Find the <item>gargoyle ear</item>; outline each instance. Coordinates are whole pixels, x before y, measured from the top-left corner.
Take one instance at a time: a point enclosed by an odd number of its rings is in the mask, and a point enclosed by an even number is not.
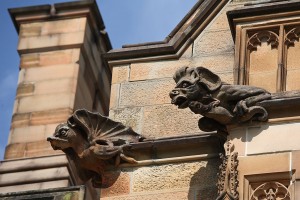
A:
[[[196,73],[199,79],[199,83],[203,85],[205,87],[210,91],[214,91],[218,89],[222,84],[222,82],[219,76],[215,74],[209,70],[203,67],[196,67],[194,72]]]

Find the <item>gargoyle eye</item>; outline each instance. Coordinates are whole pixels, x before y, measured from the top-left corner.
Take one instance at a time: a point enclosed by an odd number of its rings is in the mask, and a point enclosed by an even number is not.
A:
[[[59,135],[62,136],[66,137],[67,135],[68,129],[63,128],[59,131]]]
[[[185,88],[190,86],[191,84],[187,82],[183,82],[182,84],[182,88]]]

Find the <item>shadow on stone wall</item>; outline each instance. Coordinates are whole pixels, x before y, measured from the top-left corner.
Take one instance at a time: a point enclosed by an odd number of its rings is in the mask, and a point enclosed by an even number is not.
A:
[[[217,187],[216,185],[218,180],[217,176],[219,165],[221,164],[221,160],[219,158],[215,158],[213,159],[209,159],[208,158],[206,167],[202,167],[195,173],[191,179],[190,184],[190,188],[188,194],[188,200],[200,200],[198,199],[205,200],[212,200],[217,198]]]

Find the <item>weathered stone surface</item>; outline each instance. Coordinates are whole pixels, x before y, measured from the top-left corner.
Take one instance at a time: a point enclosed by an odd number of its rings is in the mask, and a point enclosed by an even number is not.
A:
[[[12,129],[10,132],[8,144],[19,143],[24,143],[33,141],[37,141],[45,139],[44,135],[45,127],[46,126],[40,125],[38,126],[29,126],[25,127],[17,128]]]
[[[22,68],[35,67],[41,66],[58,65],[73,63],[75,63],[79,58],[79,49],[69,49],[65,50],[61,50],[46,52],[39,53],[23,54],[21,56],[20,63],[20,67]]]
[[[26,83],[22,82],[24,83],[19,84],[17,90],[17,97],[29,95],[32,95],[35,89],[35,84],[33,83]]]
[[[219,30],[228,30],[230,29],[227,16],[226,13],[229,11],[241,6],[243,6],[243,4],[231,3],[229,3],[223,8],[219,14],[211,23],[207,28],[206,30],[208,31]]]
[[[112,84],[111,87],[110,103],[110,109],[118,108],[119,104],[119,98],[120,88],[120,84]]]
[[[67,178],[69,177],[69,173],[67,167],[57,167],[59,168],[42,169],[30,171],[18,172],[10,173],[0,174],[0,181],[1,185],[7,185],[14,184],[22,182],[31,181],[37,181],[35,182],[46,180],[51,180]]]
[[[22,157],[33,157],[44,156],[51,155],[62,154],[61,152],[55,151],[52,149],[48,142],[44,139],[40,141],[26,143],[26,151],[24,151],[24,156]]]
[[[202,56],[202,55],[211,54],[219,54],[233,52],[234,50],[234,45],[231,33],[229,30],[225,30],[227,31],[219,31],[207,32],[201,33],[204,35],[199,36],[195,41],[194,46],[194,50],[193,57]]]
[[[119,121],[125,125],[128,126],[132,127],[135,132],[141,133],[142,125],[143,121],[143,108],[141,107],[130,107],[126,108],[122,108],[113,110],[110,110],[109,117],[114,120]]]
[[[177,69],[181,67],[190,65],[191,60],[185,59],[181,59],[183,60],[159,61],[154,62],[138,63],[133,63],[131,64],[130,77],[130,81],[142,80],[153,79],[164,78],[168,77],[169,78],[173,77],[174,73]]]
[[[59,93],[66,93],[70,92],[74,93],[76,92],[77,80],[74,78],[67,78],[63,79],[57,79],[42,81],[36,82],[35,85],[34,95],[48,94]]]
[[[51,47],[56,48],[59,50],[60,46],[71,45],[75,45],[79,47],[83,42],[84,36],[84,31],[77,31],[79,32],[74,32],[58,34],[50,35],[37,36],[20,38],[18,46],[18,50],[23,50],[24,53],[30,49],[43,48]]]
[[[20,37],[28,37],[44,35],[49,35],[63,33],[75,32],[77,31],[84,30],[86,22],[86,18],[75,18],[71,19],[59,20],[53,21],[41,22],[29,23],[25,23],[21,24],[20,29]]]
[[[255,174],[259,174],[277,172],[289,171],[290,169],[290,155],[289,151],[284,153],[278,153],[259,155],[243,157],[243,156],[238,158],[239,160],[239,164],[238,168],[239,172],[240,175]],[[272,163],[274,164],[269,164]]]
[[[216,199],[217,197],[217,187],[215,186],[207,188],[200,190],[196,190],[195,193],[196,193],[195,196],[196,197],[195,200],[209,200]],[[191,199],[193,199],[192,196]]]
[[[292,170],[296,169],[295,172],[295,177],[296,179],[300,179],[300,151],[292,151],[292,155],[291,160],[292,161],[291,166],[292,164],[291,168]]]
[[[119,174],[115,172],[111,171],[112,172],[107,172],[107,177],[111,177],[111,180],[108,181],[114,181],[116,177],[118,179],[114,182],[112,182],[112,186],[108,188],[104,189],[101,189],[101,199],[104,197],[116,196],[129,194],[130,190],[130,176],[128,173],[122,172]]]
[[[170,103],[169,91],[175,86],[174,81],[171,79],[160,79],[162,80],[148,81],[144,81],[125,83],[121,84],[120,99],[120,105],[121,107],[130,106],[139,106],[150,105],[161,104]]]
[[[26,113],[36,111],[40,111],[57,109],[62,108],[72,108],[74,103],[74,94],[72,93],[57,93],[59,94],[54,94],[40,95],[24,97],[20,99],[18,110],[19,113]]]
[[[142,134],[148,137],[152,137],[157,138],[171,136],[180,135],[184,135],[197,133],[201,133],[198,127],[198,120],[200,117],[200,115],[194,115],[191,111],[187,109],[181,110],[176,107],[177,106],[171,105],[163,105],[159,106],[153,106],[145,107],[144,110]]]
[[[114,66],[112,74],[112,84],[125,82],[128,81],[129,77],[129,65],[124,65],[120,66]]]
[[[141,167],[134,170],[132,176],[133,181],[132,184],[132,192],[146,192],[163,190],[172,189],[184,188],[197,187],[198,189],[202,189],[210,187],[216,183],[217,179],[216,173],[217,173],[218,164],[214,160],[204,161],[184,163],[163,165],[145,167]],[[212,185],[208,184],[211,183]]]
[[[179,200],[194,200],[194,198],[189,198],[189,194],[188,191],[177,191],[172,190],[168,191],[160,192],[141,194],[121,196],[110,197],[102,198],[100,199],[107,200],[168,200],[175,199],[175,198]]]
[[[228,53],[226,54],[219,55],[205,56],[201,56],[192,58],[191,61],[190,66],[196,67],[198,66],[202,66],[221,76],[221,74],[226,73],[231,73],[231,75],[233,74],[234,62],[234,54],[232,53]],[[175,72],[174,70],[173,74]]]
[[[51,181],[48,181],[40,183],[23,184],[19,185],[7,186],[0,187],[0,189],[1,193],[5,193],[19,191],[17,192],[32,190],[37,190],[55,188],[65,187],[69,186],[69,180],[67,179],[63,180]]]
[[[23,80],[27,82],[43,81],[47,80],[65,78],[70,78],[77,77],[78,73],[79,66],[76,64],[68,64],[66,65],[62,65],[48,66],[36,68],[29,68],[24,71],[24,78]]]
[[[15,144],[10,144],[6,146],[5,152],[4,159],[9,159],[20,158],[24,156],[24,152],[26,151],[26,143],[17,143]]]

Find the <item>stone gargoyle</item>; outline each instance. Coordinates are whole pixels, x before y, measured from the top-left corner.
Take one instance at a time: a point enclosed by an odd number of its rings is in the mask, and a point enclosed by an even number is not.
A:
[[[93,113],[83,109],[75,111],[68,119],[67,123],[63,123],[58,125],[53,136],[47,138],[54,150],[61,150],[66,153],[69,158],[73,160],[77,168],[79,177],[84,181],[91,179],[94,187],[101,187],[103,188],[108,187],[113,184],[114,180],[110,177],[105,177],[105,170],[110,167],[117,166],[121,162],[136,163],[135,159],[127,155],[127,154],[131,147],[130,143],[134,143],[142,141],[144,138],[139,134],[135,132],[129,127],[125,126],[121,122],[116,122],[98,113]]]
[[[265,108],[255,105],[259,102],[266,100],[271,99],[271,94],[264,89],[252,86],[244,85],[233,85],[222,82],[219,76],[204,67],[182,67],[175,72],[174,79],[176,83],[176,87],[169,94],[173,104],[177,105],[181,109],[189,107],[194,113],[202,115],[198,123],[200,130],[209,132],[217,130],[226,131],[226,125],[245,122],[250,120],[265,121],[268,119],[268,114]]]

